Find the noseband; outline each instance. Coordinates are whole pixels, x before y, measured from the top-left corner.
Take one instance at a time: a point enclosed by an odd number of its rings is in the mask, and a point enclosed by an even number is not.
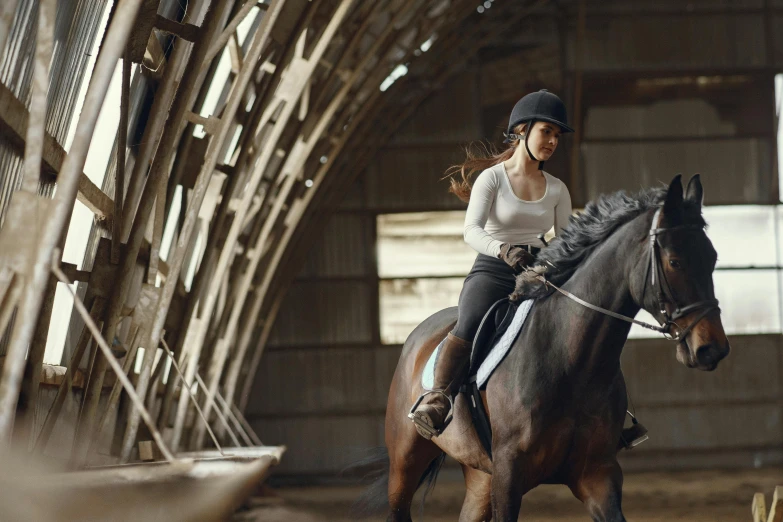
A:
[[[647,279],[651,279],[651,286],[655,289],[659,310],[664,318],[664,323],[657,326],[622,315],[589,303],[579,298],[549,281],[542,275],[536,276],[541,282],[580,304],[586,307],[612,317],[661,333],[668,339],[679,343],[684,341],[686,337],[698,323],[714,310],[719,309],[719,303],[717,299],[702,300],[685,306],[680,306],[677,301],[660,262],[660,247],[657,239],[660,234],[683,230],[702,230],[699,225],[682,225],[665,228],[659,228],[661,218],[662,206],[655,211],[649,234],[649,244],[650,262],[648,266],[648,274],[645,279],[645,293],[647,287],[646,283]],[[675,321],[701,308],[702,312],[683,330]],[[677,327],[678,331],[676,337],[672,332],[673,327]],[[670,306],[674,306],[673,312],[669,312]]]

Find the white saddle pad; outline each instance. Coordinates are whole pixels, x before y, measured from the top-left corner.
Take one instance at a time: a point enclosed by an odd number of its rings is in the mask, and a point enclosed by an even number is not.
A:
[[[531,299],[522,303],[518,308],[513,319],[508,328],[501,337],[491,348],[487,356],[481,364],[477,373],[477,383],[479,388],[483,388],[494,370],[502,360],[508,352],[521,329],[535,301]],[[429,390],[433,389],[435,363],[437,355],[443,344],[445,338],[433,352],[428,361],[422,374],[422,385],[424,389]]]

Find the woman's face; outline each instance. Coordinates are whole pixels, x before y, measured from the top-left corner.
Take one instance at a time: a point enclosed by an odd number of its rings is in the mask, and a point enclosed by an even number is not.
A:
[[[561,130],[559,126],[551,123],[538,121],[534,124],[532,131],[528,139],[528,146],[533,155],[540,161],[547,161],[552,155],[557,147],[561,133]]]

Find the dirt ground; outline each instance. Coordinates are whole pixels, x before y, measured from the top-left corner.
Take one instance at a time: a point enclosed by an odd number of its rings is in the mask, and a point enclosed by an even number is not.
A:
[[[755,470],[705,471],[625,474],[623,506],[626,517],[630,522],[660,522],[678,520],[693,522],[751,522],[751,501],[755,492],[764,492],[769,505],[775,485],[783,485],[783,467]],[[362,488],[360,487],[306,487],[273,489],[271,497],[251,500],[249,506],[237,513],[234,522],[288,521],[295,522],[346,522],[350,520],[349,509]],[[583,522],[589,519],[581,503],[563,486],[542,486],[525,495],[520,520],[544,522]],[[412,519],[440,522],[457,520],[465,488],[458,475],[452,473],[440,477],[435,490],[427,500],[423,519],[419,511],[421,503],[417,498]],[[375,522],[385,521],[385,515],[369,519]]]

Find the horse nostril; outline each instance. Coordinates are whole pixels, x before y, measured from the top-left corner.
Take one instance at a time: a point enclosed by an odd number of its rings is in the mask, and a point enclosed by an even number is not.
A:
[[[713,343],[700,346],[696,351],[696,359],[700,365],[708,366],[713,364],[722,358],[718,356],[717,352]]]
[[[721,360],[728,355],[730,348],[727,342],[725,346],[714,343],[709,343],[699,347],[696,351],[696,359],[699,364],[703,366],[709,366],[716,365]]]

